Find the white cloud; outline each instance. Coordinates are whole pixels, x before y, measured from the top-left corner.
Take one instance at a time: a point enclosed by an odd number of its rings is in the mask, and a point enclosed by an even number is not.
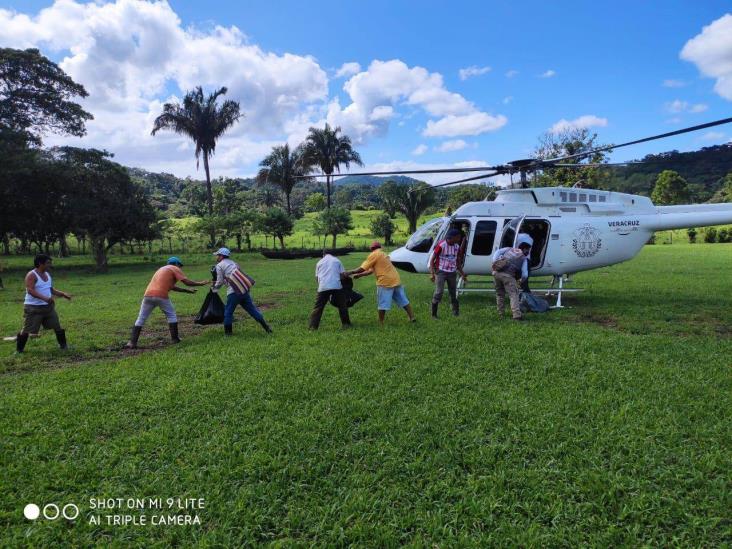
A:
[[[505,73],[505,76],[508,78],[512,78],[518,75],[519,73],[519,71],[514,69],[511,69]]]
[[[664,106],[667,112],[674,114],[684,113],[685,112],[694,114],[704,112],[708,109],[708,105],[701,103],[695,104],[691,104],[685,101],[677,99],[673,101],[665,103]]]
[[[701,33],[688,41],[684,46],[680,54],[681,59],[694,63],[703,75],[716,79],[714,90],[725,99],[732,100],[732,14],[726,14],[702,29]]]
[[[508,104],[512,102],[513,100],[513,96],[506,96],[502,101],[503,104]]]
[[[452,152],[461,150],[466,148],[469,146],[467,142],[461,139],[456,140],[452,140],[446,141],[434,148],[438,152]]]
[[[419,156],[423,155],[429,148],[428,146],[424,144],[420,144],[412,151],[412,155]]]
[[[464,81],[471,77],[475,76],[479,76],[487,73],[491,71],[491,67],[486,66],[484,67],[479,67],[474,65],[469,67],[465,68],[459,70],[459,78]]]
[[[356,62],[347,62],[340,67],[335,74],[335,78],[348,77],[361,72],[361,65]]]
[[[498,130],[507,123],[507,118],[502,115],[493,116],[483,112],[475,112],[470,114],[459,116],[453,115],[449,115],[437,121],[428,121],[425,129],[423,130],[422,135],[429,137],[454,137],[462,135],[478,135],[486,132]]]
[[[674,79],[667,79],[662,82],[663,87],[674,88],[679,88],[683,87],[687,85],[687,83],[683,81]]]
[[[88,135],[83,139],[51,137],[45,141],[50,144],[70,143],[112,150],[120,162],[155,169],[163,167],[183,176],[194,173],[190,151],[180,150],[185,138],[165,133],[150,137],[153,120],[161,112],[162,103],[170,99],[170,90],[188,90],[200,84],[208,92],[223,85],[229,90],[225,98],[239,101],[245,117],[219,142],[213,166],[217,174],[241,169],[241,163],[257,162],[273,143],[280,143],[292,119],[315,103],[321,105],[327,97],[327,75],[313,58],[287,53],[280,55],[267,52],[249,42],[238,28],[217,26],[207,31],[183,27],[179,18],[167,2],[148,2],[140,0],[118,0],[113,3],[80,3],[73,0],[59,0],[32,16],[0,9],[0,43],[8,47],[36,47],[61,57],[60,66],[75,80],[84,85],[91,96],[81,102],[96,118],[87,124]]]
[[[475,135],[501,127],[505,122],[505,116],[494,117],[478,110],[475,105],[459,94],[450,91],[445,88],[443,78],[439,73],[432,73],[421,67],[409,67],[403,62],[397,59],[388,61],[374,60],[366,70],[358,73],[345,82],[344,89],[351,99],[351,103],[342,108],[338,99],[332,100],[327,109],[327,119],[331,124],[341,126],[345,133],[351,135],[356,143],[362,143],[370,137],[384,135],[388,129],[390,119],[395,113],[395,108],[399,105],[417,107],[438,120],[428,120],[424,136],[438,136]],[[464,119],[462,124],[453,121]]]
[[[548,70],[538,76],[541,78],[551,78],[557,75],[556,71],[550,69]]]
[[[704,134],[700,139],[706,141],[720,141],[726,138],[724,133],[716,131],[711,131]]]
[[[550,133],[560,133],[564,131],[583,128],[600,127],[607,127],[608,120],[605,118],[598,117],[594,115],[584,115],[570,121],[565,119],[562,119],[555,123],[549,130]]]

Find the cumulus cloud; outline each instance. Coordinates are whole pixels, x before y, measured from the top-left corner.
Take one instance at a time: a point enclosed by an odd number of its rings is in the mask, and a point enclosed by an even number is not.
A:
[[[495,117],[477,109],[475,105],[459,94],[446,89],[442,75],[418,66],[410,67],[400,60],[385,61],[374,60],[366,70],[358,73],[345,82],[343,90],[349,95],[351,103],[342,108],[339,100],[335,99],[328,106],[327,119],[331,124],[338,125],[358,143],[374,136],[384,135],[398,105],[405,105],[421,109],[434,119],[427,121],[427,128],[422,134],[426,136],[449,137],[460,135],[475,135],[500,128],[507,120],[502,116]]]
[[[598,117],[594,115],[584,115],[572,120],[562,119],[555,123],[549,130],[550,133],[558,134],[564,131],[578,129],[596,127],[606,127],[608,122],[606,118]]]
[[[438,152],[452,152],[462,150],[469,146],[467,142],[461,139],[456,140],[452,140],[446,141],[434,148]]]
[[[687,83],[683,81],[674,79],[667,79],[662,82],[663,87],[674,88],[679,88],[683,87],[687,85]]]
[[[732,14],[726,14],[702,29],[701,33],[688,41],[684,46],[680,54],[681,59],[694,63],[703,75],[716,79],[714,90],[725,99],[732,100]]]
[[[429,137],[453,137],[463,135],[469,135],[473,136],[499,129],[507,123],[507,118],[502,115],[493,116],[483,112],[475,112],[473,113],[459,116],[455,115],[448,115],[437,121],[428,120],[427,125],[422,134]]]
[[[557,75],[556,71],[550,69],[548,70],[538,76],[541,78],[551,78]]]
[[[469,67],[465,68],[459,70],[459,78],[464,81],[471,77],[478,76],[485,74],[491,71],[491,67],[486,66],[484,67],[479,67],[474,65]]]
[[[356,62],[346,62],[336,71],[335,78],[348,77],[361,72],[361,65]]]
[[[88,125],[88,136],[79,141],[53,137],[47,143],[70,142],[113,150],[118,160],[126,164],[151,166],[159,158],[178,159],[188,167],[175,171],[180,175],[190,174],[190,151],[179,151],[183,137],[161,133],[153,139],[149,134],[155,117],[161,112],[162,103],[200,84],[207,92],[224,85],[229,91],[225,98],[239,101],[245,117],[219,144],[216,170],[256,161],[275,141],[270,138],[284,133],[291,118],[314,103],[322,103],[327,97],[328,76],[313,58],[285,53],[280,55],[267,52],[249,42],[239,28],[218,26],[206,31],[185,27],[167,2],[148,2],[140,0],[120,0],[105,4],[58,0],[33,16],[0,9],[0,44],[18,48],[36,47],[61,57],[60,66],[75,80],[84,85],[90,95],[82,104],[96,116]],[[158,160],[156,166],[177,167],[177,160],[167,160],[165,164]]]
[[[420,144],[412,151],[412,155],[419,156],[423,155],[428,150],[428,146],[424,144]]]
[[[664,106],[667,112],[674,114],[685,113],[699,113],[704,112],[708,109],[708,105],[701,103],[695,104],[691,104],[686,101],[677,99],[673,101],[665,103]]]

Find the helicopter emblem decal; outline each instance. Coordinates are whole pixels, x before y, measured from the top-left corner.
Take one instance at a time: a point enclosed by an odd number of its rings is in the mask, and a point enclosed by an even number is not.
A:
[[[572,246],[577,256],[583,258],[588,258],[593,256],[601,249],[602,241],[599,235],[599,231],[594,227],[589,224],[585,224],[574,232],[574,237],[572,241]]]

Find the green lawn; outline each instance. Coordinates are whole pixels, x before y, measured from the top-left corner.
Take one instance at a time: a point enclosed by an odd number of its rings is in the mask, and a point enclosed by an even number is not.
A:
[[[253,294],[276,332],[270,337],[240,311],[233,338],[224,339],[221,327],[197,328],[190,323],[204,295],[174,294],[185,342],[170,347],[160,312],[144,332],[140,344],[149,350],[132,356],[119,350],[137,313],[140,298],[155,265],[136,258],[114,257],[109,275],[91,275],[86,258],[56,260],[55,285],[77,297],[57,305],[73,351],[57,352],[52,333],[29,342],[26,356],[12,356],[13,343],[0,343],[0,487],[0,524],[4,546],[240,546],[245,544],[398,546],[508,545],[513,546],[720,546],[732,544],[732,296],[732,245],[649,246],[632,262],[575,276],[574,283],[587,291],[566,299],[571,308],[531,317],[523,324],[495,318],[491,296],[465,296],[459,318],[428,319],[431,286],[426,275],[401,274],[419,321],[411,326],[402,311],[392,311],[383,330],[376,328],[373,279],[356,282],[367,297],[352,310],[354,330],[340,331],[335,310],[326,310],[320,332],[307,332],[306,321],[314,294],[313,261],[273,262],[254,255],[239,258],[257,282]],[[106,514],[153,515],[161,511],[92,511],[89,499],[98,498],[206,498],[196,526],[111,526],[104,523]],[[23,258],[11,258],[2,274],[6,289],[0,291],[0,330],[12,336],[21,321]],[[82,512],[74,522],[24,519],[25,504],[76,503]],[[183,257],[190,278],[207,278],[210,256]],[[365,254],[344,257],[346,268],[356,266]],[[89,523],[98,514],[103,524]]]

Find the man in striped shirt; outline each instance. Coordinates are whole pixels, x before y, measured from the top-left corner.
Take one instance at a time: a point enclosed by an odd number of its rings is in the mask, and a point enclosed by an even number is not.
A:
[[[445,283],[447,284],[454,316],[459,316],[459,303],[457,297],[457,274],[465,278],[462,268],[460,255],[461,239],[461,232],[457,229],[449,229],[445,239],[439,242],[434,249],[430,265],[431,281],[436,284],[432,300],[432,318],[437,318],[438,307],[443,295]]]

